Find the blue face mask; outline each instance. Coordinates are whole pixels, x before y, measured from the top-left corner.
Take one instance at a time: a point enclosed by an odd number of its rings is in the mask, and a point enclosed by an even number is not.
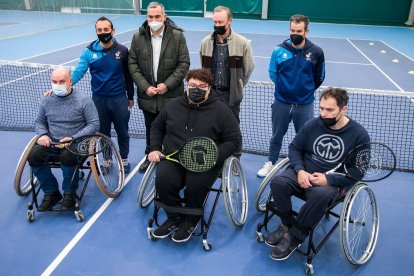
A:
[[[52,84],[52,89],[54,94],[60,97],[61,97],[65,96],[69,94],[67,87],[65,84],[63,85]]]

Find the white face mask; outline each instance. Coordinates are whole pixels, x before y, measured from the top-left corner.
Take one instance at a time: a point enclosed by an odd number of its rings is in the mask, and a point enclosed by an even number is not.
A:
[[[52,84],[52,89],[54,94],[60,97],[61,97],[65,96],[69,94],[69,92],[66,85],[64,84],[62,85]]]
[[[148,22],[149,27],[155,32],[159,30],[164,24],[164,22],[160,21],[150,21],[152,22]]]

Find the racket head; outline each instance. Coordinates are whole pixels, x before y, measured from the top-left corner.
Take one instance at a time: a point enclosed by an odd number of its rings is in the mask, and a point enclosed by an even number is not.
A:
[[[212,168],[217,162],[218,155],[218,151],[217,146],[213,140],[207,137],[194,137],[189,140],[184,144],[181,147],[178,152],[178,158],[182,166],[188,170],[194,172],[203,172],[208,170]]]
[[[376,142],[372,142],[368,143],[362,144],[354,148],[347,156],[344,162],[344,170],[351,178],[368,182],[378,181],[386,178],[392,174],[396,167],[396,157],[391,148],[384,144]]]
[[[96,155],[109,148],[111,144],[107,137],[105,135],[98,133],[95,134],[82,136],[74,139],[68,144],[65,144],[65,148],[75,155],[84,156],[84,157],[88,156],[92,156]]]

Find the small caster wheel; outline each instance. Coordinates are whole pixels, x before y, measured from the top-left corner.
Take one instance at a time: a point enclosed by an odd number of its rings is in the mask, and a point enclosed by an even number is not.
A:
[[[29,210],[27,213],[27,219],[29,222],[33,222],[35,218],[34,216],[34,212],[33,210]]]
[[[78,210],[80,211],[75,211],[75,215],[76,219],[80,222],[83,222],[84,220],[84,216],[82,212],[83,211]]]
[[[204,251],[210,251],[212,249],[212,245],[210,243],[209,244],[207,240],[203,240],[203,247]]]
[[[79,179],[83,179],[85,176],[85,172],[83,170],[79,170]]]
[[[314,272],[313,265],[308,263],[306,263],[305,266],[305,271],[306,275],[310,275],[314,274]]]
[[[262,243],[264,242],[264,238],[262,233],[260,232],[256,232],[257,236],[256,235],[256,240],[258,243]]]

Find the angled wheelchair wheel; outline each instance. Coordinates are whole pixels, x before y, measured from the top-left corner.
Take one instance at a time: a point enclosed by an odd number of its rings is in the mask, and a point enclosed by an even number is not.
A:
[[[245,178],[240,162],[237,158],[232,156],[228,158],[225,162],[223,170],[222,181],[222,189],[225,206],[227,215],[231,222],[237,227],[242,226],[245,222],[247,217],[248,205],[248,198],[247,187]]]
[[[266,209],[266,203],[269,197],[270,193],[270,183],[273,177],[280,174],[285,171],[289,164],[289,160],[288,158],[284,158],[283,160],[276,164],[274,168],[271,171],[264,179],[260,185],[257,192],[256,191],[255,202],[255,206],[256,210],[260,212],[264,212]]]
[[[153,200],[155,196],[155,186],[156,168],[156,164],[155,162],[151,162],[144,175],[142,179],[138,189],[137,198],[138,206],[141,208],[146,208]]]
[[[30,167],[28,161],[28,157],[30,152],[36,143],[39,136],[34,136],[29,142],[26,146],[21,155],[17,165],[15,173],[14,186],[17,195],[21,196],[25,196],[30,192],[32,188],[30,184],[31,172]],[[35,185],[37,184],[37,180],[35,177],[33,180]]]
[[[125,177],[121,158],[116,146],[112,140],[108,137],[102,135],[102,139],[106,139],[110,142],[110,147],[106,148],[98,154],[89,157],[91,169],[93,173],[96,182],[101,191],[109,197],[112,198],[117,198],[121,192],[123,188]],[[100,148],[101,143],[97,142],[95,146]]]
[[[379,212],[374,193],[370,187],[364,183],[358,183],[348,191],[344,201],[340,217],[339,231],[340,235],[340,244],[343,253],[346,258],[352,265],[359,266],[367,262],[371,257],[375,248],[378,236],[379,226]]]

